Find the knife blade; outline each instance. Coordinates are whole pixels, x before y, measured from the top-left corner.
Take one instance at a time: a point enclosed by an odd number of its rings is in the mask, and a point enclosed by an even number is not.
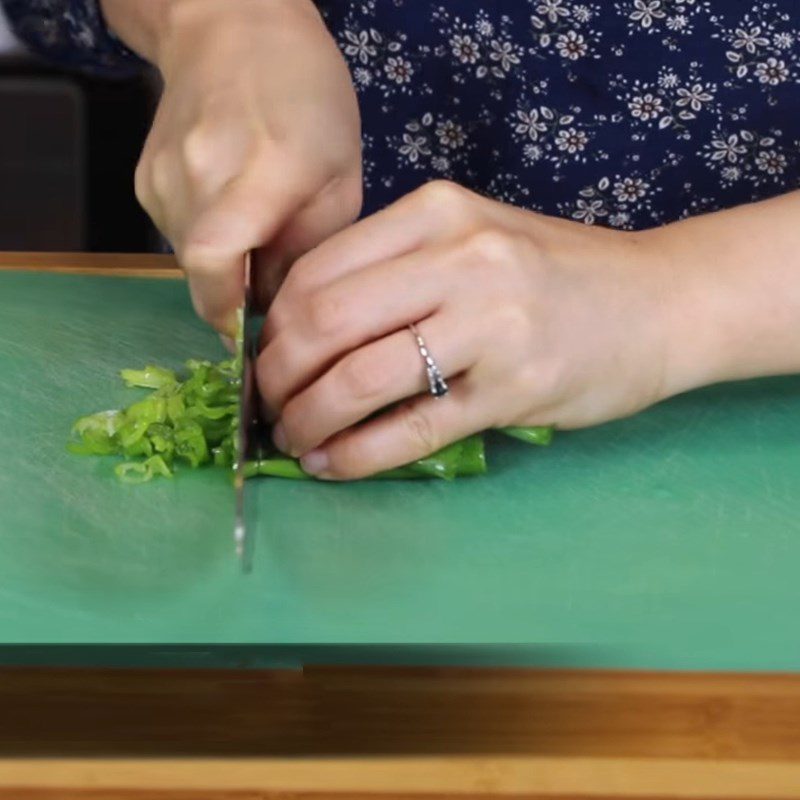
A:
[[[237,346],[237,358],[241,368],[239,415],[236,445],[236,456],[234,482],[236,496],[235,505],[234,540],[242,571],[246,573],[251,572],[253,561],[254,531],[256,520],[257,505],[252,495],[252,481],[246,480],[247,463],[261,460],[260,419],[255,371],[255,365],[258,352],[259,330],[255,309],[252,276],[252,255],[249,251],[245,256],[244,269],[244,300],[241,312],[241,328]]]

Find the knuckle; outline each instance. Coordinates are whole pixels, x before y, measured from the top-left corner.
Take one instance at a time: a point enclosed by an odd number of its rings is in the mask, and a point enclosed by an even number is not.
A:
[[[467,241],[467,249],[471,256],[477,259],[478,264],[487,264],[491,266],[503,265],[516,262],[519,251],[519,239],[518,235],[494,228],[486,228],[473,233]]]
[[[521,347],[526,350],[535,336],[535,325],[531,315],[527,308],[517,303],[507,303],[497,310],[494,316],[494,330],[502,333],[502,337],[507,346],[511,348]]]
[[[433,453],[441,448],[441,441],[436,429],[428,414],[423,411],[417,402],[404,403],[399,408],[399,414],[401,422],[415,445],[427,453]]]
[[[469,192],[456,184],[445,180],[434,180],[425,184],[408,196],[407,202],[413,205],[415,211],[437,220],[439,224],[445,227],[451,227],[461,225],[472,216],[471,196]]]
[[[184,167],[188,177],[195,182],[202,182],[216,169],[217,163],[215,157],[216,147],[216,138],[213,133],[206,128],[198,127],[189,132],[182,143],[181,149]]]
[[[337,335],[346,324],[348,317],[348,309],[345,300],[332,291],[324,289],[312,293],[307,298],[305,305],[306,318],[310,328],[315,335],[327,337]]]
[[[446,180],[432,180],[422,186],[414,193],[416,197],[423,205],[435,210],[445,209],[463,203],[466,197],[466,191],[456,183]]]
[[[541,359],[517,371],[514,382],[519,396],[532,400],[539,406],[548,406],[557,401],[561,394],[561,388],[564,384],[562,371],[555,362],[550,362]]]
[[[383,394],[388,384],[388,377],[386,367],[376,364],[365,355],[357,351],[347,357],[341,362],[339,380],[347,395],[358,400],[367,400]]]

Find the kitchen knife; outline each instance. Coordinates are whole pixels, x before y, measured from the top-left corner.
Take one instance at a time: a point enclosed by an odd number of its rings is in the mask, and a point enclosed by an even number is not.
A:
[[[251,269],[252,255],[249,251],[245,256],[244,271],[244,299],[241,315],[240,334],[237,343],[237,359],[241,369],[241,382],[234,482],[236,495],[234,534],[236,550],[243,572],[250,572],[252,568],[257,504],[253,494],[253,482],[245,479],[248,463],[258,462],[262,456],[261,447],[262,437],[255,369],[260,331],[255,311],[254,295]]]

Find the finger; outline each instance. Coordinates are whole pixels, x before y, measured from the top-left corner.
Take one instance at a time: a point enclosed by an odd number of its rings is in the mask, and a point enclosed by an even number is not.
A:
[[[383,210],[354,224],[324,242],[301,259],[287,276],[287,284],[295,278],[307,285],[322,285],[350,272],[358,270],[370,264],[398,257],[421,247],[426,243],[451,237],[474,213],[474,196],[461,188],[444,181],[435,181],[426,185]]]
[[[452,382],[450,392],[445,398],[437,399],[427,395],[421,395],[358,427],[350,428],[321,447],[308,453],[300,460],[305,471],[320,478],[332,480],[353,480],[405,465],[427,456],[450,444],[487,427],[487,415],[481,408],[475,395],[475,389],[466,376]]]
[[[262,255],[263,267],[259,267],[258,304],[261,309],[268,309],[276,296],[291,266],[303,255],[350,224],[357,218],[361,208],[361,171],[357,175],[334,180],[308,204],[295,213]]]
[[[287,403],[276,427],[275,441],[279,448],[298,458],[342,431],[397,402],[430,389],[424,362],[413,334],[406,328],[349,353],[318,380]],[[454,315],[436,314],[417,326],[427,343],[432,345],[438,367],[448,379],[469,370],[478,359],[482,343],[482,335],[477,328],[460,326]]]
[[[241,267],[244,253],[269,241],[301,204],[303,197],[302,182],[288,171],[253,167],[247,173],[232,181],[192,225],[178,251],[178,259],[187,272],[193,301],[199,314],[221,332],[231,335],[235,330],[235,312],[242,299],[243,284]]]
[[[446,266],[452,258],[450,251],[430,248],[347,275],[309,295],[300,294],[292,299],[292,288],[285,284],[267,315],[264,331],[266,345],[262,353],[259,366],[261,395],[274,410],[280,410],[287,399],[315,379],[332,363],[347,352],[433,314],[444,303],[451,280]]]

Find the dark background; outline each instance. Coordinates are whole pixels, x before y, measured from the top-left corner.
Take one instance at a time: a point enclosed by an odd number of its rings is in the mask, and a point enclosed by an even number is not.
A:
[[[148,76],[129,80],[102,80],[66,73],[27,58],[0,58],[0,250],[137,252],[160,249],[159,238],[135,199],[133,184],[134,169],[154,110],[155,84]]]

